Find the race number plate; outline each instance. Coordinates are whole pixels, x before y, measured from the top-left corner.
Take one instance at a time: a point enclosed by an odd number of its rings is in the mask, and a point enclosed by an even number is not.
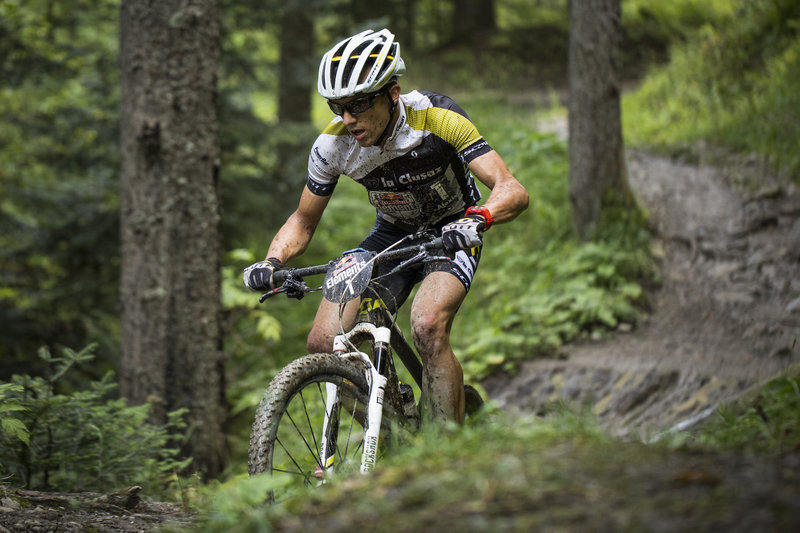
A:
[[[366,289],[371,277],[373,263],[369,261],[373,258],[372,252],[357,251],[344,256],[329,269],[323,283],[323,296],[328,300],[335,303],[343,303],[356,298]]]

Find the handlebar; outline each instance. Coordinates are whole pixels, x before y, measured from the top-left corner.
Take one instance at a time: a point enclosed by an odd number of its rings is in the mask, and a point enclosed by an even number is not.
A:
[[[403,247],[382,252],[376,253],[372,260],[376,264],[399,259],[408,259],[391,271],[398,271],[420,262],[431,261],[450,261],[449,257],[432,256],[428,253],[431,249],[442,248],[442,237],[432,237],[427,232],[413,235],[413,239],[427,238],[428,240]],[[325,274],[337,260],[332,260],[327,263],[313,266],[283,269],[273,272],[273,280],[275,284],[281,286],[262,295],[260,302],[280,293],[285,293],[290,297],[301,299],[305,293],[319,290],[308,287],[302,279],[307,276]]]
[[[322,265],[318,265],[306,267],[278,270],[273,273],[273,280],[275,284],[282,284],[289,278],[302,278],[308,276],[317,275],[326,273],[332,262]]]

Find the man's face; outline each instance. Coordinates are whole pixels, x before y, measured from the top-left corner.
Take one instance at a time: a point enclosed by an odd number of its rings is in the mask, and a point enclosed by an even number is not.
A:
[[[388,98],[386,92],[382,91],[373,99],[373,105],[361,113],[353,114],[345,108],[341,116],[343,123],[350,133],[362,147],[373,146],[384,130],[390,118],[390,97],[394,102],[399,95],[399,86],[395,85],[389,91]],[[352,97],[333,100],[335,104],[346,104],[351,103],[363,96]]]

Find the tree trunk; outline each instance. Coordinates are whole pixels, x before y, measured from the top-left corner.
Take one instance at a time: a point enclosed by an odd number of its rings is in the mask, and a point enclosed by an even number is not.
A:
[[[272,179],[272,191],[279,197],[292,197],[297,194],[298,178],[307,175],[308,147],[311,143],[310,137],[318,132],[311,127],[311,106],[312,90],[316,95],[318,60],[315,47],[313,14],[303,0],[288,0],[283,5],[283,13],[281,17],[278,103],[278,118],[280,127],[275,136],[277,162]],[[284,220],[291,212],[291,203],[285,202],[274,210],[272,216]]]
[[[315,56],[315,43],[313,25],[313,16],[307,6],[300,0],[289,0],[284,3],[281,20],[280,39],[279,105],[279,122],[283,124],[288,122],[309,123],[311,119],[311,91],[316,88],[317,60]]]
[[[122,0],[120,17],[122,101],[121,134],[121,226],[122,256],[121,279],[122,319],[121,393],[134,403],[153,402],[155,421],[164,423],[168,412],[187,407],[190,438],[182,452],[194,458],[192,468],[214,477],[222,471],[227,456],[223,426],[225,416],[223,359],[221,349],[221,320],[217,184],[219,159],[217,103],[217,68],[220,44],[220,14],[216,0]]]
[[[496,21],[494,0],[455,0],[452,18],[453,40],[457,42],[465,42],[475,47],[485,47],[490,37],[496,30]]]
[[[574,225],[580,239],[591,239],[599,229],[604,212],[616,208],[628,209],[633,206],[632,196],[627,182],[621,124],[619,67],[620,61],[621,17],[620,0],[571,0],[570,5],[569,83],[569,191]]]

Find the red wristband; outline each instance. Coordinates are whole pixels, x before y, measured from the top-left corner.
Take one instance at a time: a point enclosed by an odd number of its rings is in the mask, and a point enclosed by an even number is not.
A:
[[[486,206],[479,206],[475,205],[468,208],[465,215],[470,215],[475,214],[483,216],[485,220],[485,230],[488,230],[493,223],[494,222],[494,218]]]

